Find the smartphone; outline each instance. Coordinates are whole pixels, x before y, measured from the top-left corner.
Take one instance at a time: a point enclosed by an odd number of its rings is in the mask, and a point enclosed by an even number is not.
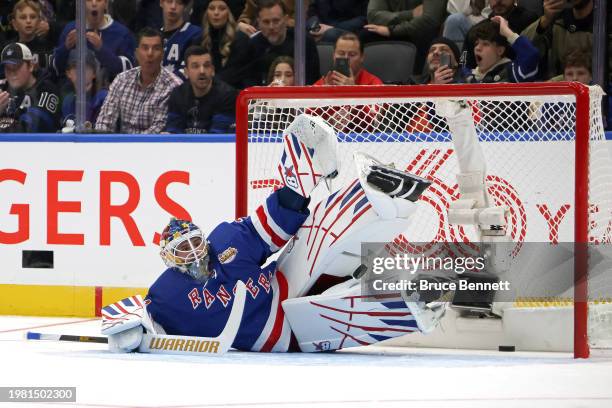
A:
[[[451,68],[451,57],[449,53],[443,52],[441,53],[440,54],[440,67],[442,66],[446,66],[450,68]]]
[[[333,65],[333,70],[346,76],[349,77],[351,76],[351,73],[349,65],[348,58],[335,58],[334,67]]]

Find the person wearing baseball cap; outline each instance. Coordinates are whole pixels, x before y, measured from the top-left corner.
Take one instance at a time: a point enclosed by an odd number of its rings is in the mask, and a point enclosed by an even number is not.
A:
[[[27,46],[18,42],[6,45],[0,55],[0,64],[4,67],[5,78],[0,84],[0,132],[21,133],[19,132],[38,133],[54,132],[57,131],[59,98],[55,85],[47,80],[38,80],[34,73],[35,66],[32,53]]]

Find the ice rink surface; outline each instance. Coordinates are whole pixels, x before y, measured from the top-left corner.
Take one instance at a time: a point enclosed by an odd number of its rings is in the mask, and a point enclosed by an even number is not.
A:
[[[65,406],[122,408],[141,407],[175,408],[222,407],[326,408],[339,407],[507,408],[556,407],[612,407],[612,359],[573,360],[569,354],[480,352],[433,349],[426,350],[418,349],[370,347],[323,354],[266,354],[233,352],[218,357],[129,354],[112,354],[101,344],[24,340],[24,333],[29,330],[47,333],[99,335],[99,321],[61,318],[0,317],[0,386],[77,386],[77,403],[0,403],[0,407],[10,406],[28,408]]]

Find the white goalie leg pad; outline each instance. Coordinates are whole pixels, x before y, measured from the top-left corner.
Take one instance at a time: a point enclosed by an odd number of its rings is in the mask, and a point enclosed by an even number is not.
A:
[[[358,180],[354,181],[317,204],[313,208],[310,215],[298,232],[285,247],[278,261],[278,269],[284,273],[289,283],[289,298],[303,296],[322,275],[341,277],[350,276],[361,265],[361,246],[363,242],[388,242],[410,227],[409,218],[381,218],[366,192]],[[407,200],[397,199],[406,202],[410,205],[415,205]],[[380,199],[384,201],[391,198],[387,196]]]
[[[470,225],[477,225],[482,232],[489,235],[505,235],[506,218],[509,214],[508,208],[504,206],[490,206],[491,201],[486,190],[486,186],[483,173],[479,172],[472,172],[470,173],[462,173],[457,175],[458,186],[461,198],[451,203],[449,207],[448,214],[449,223],[453,224]]]
[[[338,146],[336,133],[323,119],[305,114],[301,114],[295,118],[283,133],[284,150],[278,168],[283,183],[288,187],[304,197],[309,197],[311,192],[318,184],[321,178],[332,178],[337,174],[339,165],[337,156]]]
[[[483,230],[492,230],[491,226],[498,226],[503,228],[506,224],[507,208],[503,206],[490,207],[490,200],[486,191],[486,186],[483,173],[479,172],[472,172],[470,173],[462,173],[457,175],[457,180],[461,199],[451,202],[448,212],[448,219],[451,224],[472,225],[478,225]]]
[[[350,347],[362,346],[419,331],[416,321],[412,315],[410,310],[399,296],[393,300],[381,300],[365,301],[361,295],[359,280],[354,280],[333,287],[320,295],[285,300],[282,304],[287,319],[298,341],[301,350],[305,352],[313,352],[335,350]]]
[[[455,152],[459,165],[460,173],[480,172],[482,175],[486,174],[486,161],[481,147],[478,138],[472,117],[471,107],[464,101],[444,100],[436,100],[436,113],[446,119],[451,135]]]

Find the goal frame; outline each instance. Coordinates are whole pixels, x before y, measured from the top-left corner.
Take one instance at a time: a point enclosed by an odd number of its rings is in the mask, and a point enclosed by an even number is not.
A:
[[[392,86],[353,86],[253,87],[243,90],[239,95],[236,102],[236,133],[235,214],[237,218],[247,216],[248,200],[248,115],[249,102],[254,99],[335,99],[380,98],[382,102],[387,98],[415,98],[420,97],[445,98],[458,98],[508,96],[514,97],[525,96],[548,96],[557,95],[574,96],[576,100],[574,214],[574,300],[574,336],[574,358],[588,358],[590,353],[588,341],[588,290],[587,281],[588,259],[588,235],[589,217],[588,213],[589,177],[590,107],[589,87],[576,82],[516,83],[428,85]]]

